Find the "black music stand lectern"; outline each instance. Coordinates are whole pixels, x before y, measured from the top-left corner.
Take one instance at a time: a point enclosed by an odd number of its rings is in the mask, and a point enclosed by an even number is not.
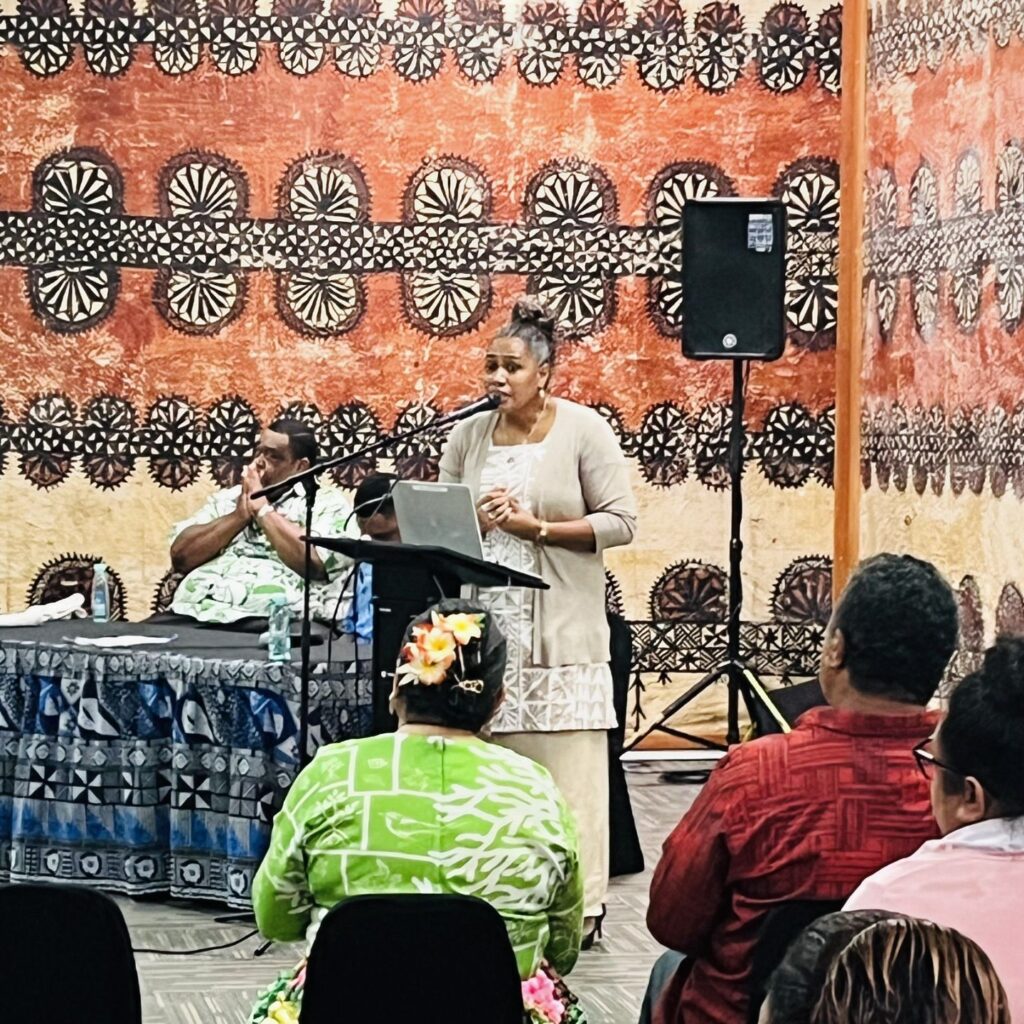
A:
[[[393,731],[394,723],[388,706],[398,654],[409,622],[442,597],[459,597],[464,584],[490,588],[513,586],[548,590],[548,585],[540,577],[458,553],[443,547],[339,538],[315,537],[312,543],[317,547],[337,551],[358,562],[373,564],[372,585],[373,620],[372,669],[375,733]]]

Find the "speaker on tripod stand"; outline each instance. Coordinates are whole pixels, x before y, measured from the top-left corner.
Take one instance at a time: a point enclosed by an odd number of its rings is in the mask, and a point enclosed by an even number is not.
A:
[[[772,702],[758,676],[741,658],[742,568],[742,481],[745,433],[743,419],[750,360],[770,361],[781,357],[785,342],[785,285],[786,209],[779,199],[712,198],[686,201],[683,211],[683,255],[681,272],[683,303],[683,354],[691,358],[727,360],[733,362],[728,455],[731,496],[728,602],[725,659],[666,708],[655,722],[632,739],[625,749],[630,750],[656,730],[710,749],[727,749],[715,741],[682,732],[669,723],[675,715],[713,685],[724,681],[728,687],[727,744],[739,742],[739,705],[741,699],[757,732],[789,731],[786,720]]]

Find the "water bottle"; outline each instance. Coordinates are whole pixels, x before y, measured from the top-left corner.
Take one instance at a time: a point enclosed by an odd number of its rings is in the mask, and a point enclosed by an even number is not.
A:
[[[110,618],[110,586],[106,563],[98,562],[94,564],[91,598],[92,617],[95,622],[102,623],[108,622]]]
[[[291,662],[291,636],[290,632],[291,616],[291,610],[285,595],[275,595],[271,600],[269,618],[268,643],[268,656],[270,661]]]

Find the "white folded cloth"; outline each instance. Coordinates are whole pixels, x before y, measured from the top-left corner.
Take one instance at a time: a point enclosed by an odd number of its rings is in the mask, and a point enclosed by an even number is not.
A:
[[[77,645],[101,648],[115,648],[168,643],[178,638],[176,634],[161,636],[129,635],[92,637],[63,637],[65,641],[72,642]]]
[[[77,593],[58,601],[44,604],[33,605],[23,611],[0,614],[0,627],[32,626],[41,624],[45,622],[73,618],[76,611],[84,608],[85,600],[83,594]]]

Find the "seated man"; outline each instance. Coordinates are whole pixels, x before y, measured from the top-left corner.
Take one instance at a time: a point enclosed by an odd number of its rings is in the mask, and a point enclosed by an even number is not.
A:
[[[207,623],[239,625],[246,617],[266,618],[272,597],[283,594],[295,612],[301,611],[304,544],[305,499],[300,485],[269,498],[252,498],[254,492],[310,467],[317,459],[316,438],[310,429],[294,419],[278,419],[263,431],[254,462],[245,469],[241,485],[215,493],[195,516],[175,527],[170,557],[175,570],[186,574],[176,591],[170,611]],[[343,536],[351,506],[337,490],[320,488],[314,506],[313,535]],[[335,553],[314,549],[312,559],[314,587],[322,590],[348,560]]]
[[[733,748],[715,769],[697,799],[666,842],[652,884],[647,923],[655,939],[687,958],[673,973],[660,960],[655,975],[672,974],[655,1004],[654,1021],[676,1024],[743,1024],[747,1013],[750,962],[764,916],[777,904],[795,900],[843,900],[873,871],[909,853],[936,834],[926,783],[915,766],[913,748],[933,732],[938,716],[926,710],[957,642],[957,607],[951,588],[930,563],[885,553],[865,561],[850,579],[826,632],[819,676],[828,705],[807,711],[790,734],[770,736]]]
[[[360,534],[363,538],[383,542],[397,542],[401,540],[391,491],[399,478],[393,473],[374,473],[366,477],[358,487],[354,496],[354,511]],[[357,569],[352,602],[343,621],[343,628],[346,633],[355,634],[360,642],[369,643],[373,637],[372,580],[372,564],[362,562]]]

